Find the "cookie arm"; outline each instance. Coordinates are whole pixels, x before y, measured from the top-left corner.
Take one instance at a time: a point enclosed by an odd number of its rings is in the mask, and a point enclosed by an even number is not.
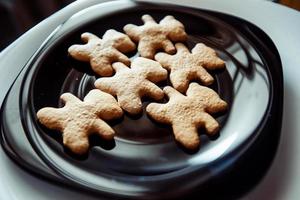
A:
[[[81,39],[85,42],[89,42],[93,40],[96,41],[98,41],[99,44],[101,41],[101,39],[95,35],[91,33],[87,32],[85,34],[84,32],[81,36]]]
[[[145,24],[150,23],[157,24],[153,18],[151,18],[153,17],[147,14],[146,14],[142,16],[142,20]]]
[[[131,68],[129,68],[124,64],[120,62],[115,62],[117,63],[113,63],[112,65],[113,69],[117,72],[116,73],[126,70],[129,70]]]
[[[84,33],[81,35],[81,39],[85,42],[88,43],[83,45],[76,44],[69,47],[68,50],[69,54],[74,58],[80,61],[83,61],[88,62],[90,59],[93,51],[96,47],[96,45],[92,45],[92,40],[95,41],[100,44],[102,40],[95,35],[91,33]]]
[[[73,45],[68,48],[68,53],[75,59],[80,61],[87,62],[90,60],[90,55],[91,53],[90,48],[85,45]]]
[[[66,105],[75,103],[79,103],[81,102],[77,97],[70,93],[63,93],[60,97],[60,98]]]
[[[170,21],[176,20],[175,19],[173,16],[169,15],[165,16],[159,23],[159,24],[163,25],[167,25],[171,22]]]
[[[100,111],[98,111],[100,118],[104,119],[105,120],[109,120],[116,119],[122,117],[123,113],[123,111],[119,105],[117,103],[115,104],[106,103],[101,109],[97,109]]]
[[[37,117],[40,123],[50,129],[57,130],[61,131],[63,126],[66,119],[66,116],[62,108],[56,108],[47,107],[40,109],[37,113]]]

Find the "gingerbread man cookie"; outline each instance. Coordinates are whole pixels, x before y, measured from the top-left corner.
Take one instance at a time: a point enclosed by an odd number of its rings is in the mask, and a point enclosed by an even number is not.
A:
[[[69,93],[65,93],[61,95],[61,100],[64,100],[65,106],[61,108],[44,107],[37,112],[37,117],[40,123],[47,127],[47,128],[57,130],[63,133],[63,144],[73,152],[77,154],[83,154],[87,152],[89,147],[89,142],[88,138],[90,134],[99,134],[103,139],[110,140],[114,138],[114,130],[105,122],[102,120],[109,120],[121,117],[123,112],[114,97],[97,89],[95,89],[90,91],[84,99],[83,102],[73,95]]]
[[[74,58],[80,61],[90,62],[91,67],[96,74],[103,76],[110,76],[113,74],[113,70],[111,64],[118,61],[124,63],[125,65],[129,65],[130,61],[128,57],[123,54],[132,51],[136,48],[135,44],[132,42],[128,36],[122,33],[116,31],[112,29],[105,31],[102,40],[95,35],[91,33],[83,33],[81,36],[82,40],[87,43],[83,45],[72,45],[68,50],[69,54]]]
[[[163,90],[169,98],[169,100],[166,104],[152,103],[147,106],[146,110],[148,114],[155,120],[162,123],[171,124],[172,126],[175,137],[175,139],[185,147],[189,149],[195,149],[199,147],[200,141],[197,131],[198,127],[205,127],[208,134],[212,135],[216,133],[219,129],[219,124],[210,114],[226,110],[227,103],[221,99],[216,92],[211,89],[207,87],[201,86],[196,83],[191,83],[187,91],[187,96],[183,95],[173,88],[169,86],[165,87]]]
[[[190,81],[195,80],[200,80],[202,84],[207,85],[211,84],[214,79],[206,70],[207,69],[211,70],[216,69],[224,68],[225,64],[223,60],[219,58],[214,50],[201,43],[199,43],[193,48],[191,53],[185,45],[181,43],[175,44],[177,51],[176,55],[169,55],[165,53],[157,53],[154,59],[161,63],[163,67],[170,71],[170,80],[172,84],[175,89],[181,92],[185,92],[188,86]]]
[[[129,24],[124,27],[124,30],[126,33],[133,41],[138,42],[138,51],[142,57],[153,59],[156,52],[161,49],[168,53],[175,53],[175,48],[172,42],[182,42],[186,41],[187,37],[183,24],[175,19],[173,16],[167,16],[164,18],[157,24],[153,18],[149,15],[143,15],[142,20],[144,21],[144,25],[140,26],[132,25],[134,24]]]
[[[141,97],[148,96],[156,100],[162,99],[164,95],[163,91],[157,86],[154,83],[167,79],[167,72],[158,62],[144,58],[139,57],[132,61],[131,68],[129,68],[125,65],[121,63],[114,63],[113,67],[117,73],[112,77],[99,78],[95,83],[95,87],[103,91],[111,94],[118,97],[117,98],[120,106],[126,111],[131,114],[139,114],[142,110],[142,106]]]

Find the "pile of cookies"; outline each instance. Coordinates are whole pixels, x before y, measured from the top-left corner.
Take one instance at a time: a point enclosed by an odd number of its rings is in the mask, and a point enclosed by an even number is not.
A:
[[[89,148],[89,134],[97,134],[105,140],[110,140],[114,138],[115,132],[105,121],[122,117],[124,112],[134,115],[142,113],[142,97],[146,96],[155,101],[162,100],[166,94],[170,100],[166,103],[150,103],[146,108],[147,114],[156,122],[168,124],[172,126],[175,139],[185,147],[189,149],[197,149],[200,143],[198,132],[198,127],[204,127],[209,135],[215,134],[219,129],[219,124],[210,114],[226,110],[227,103],[221,99],[216,92],[206,86],[212,83],[214,79],[206,70],[220,69],[225,67],[224,61],[219,58],[214,50],[201,43],[196,44],[191,53],[184,43],[188,39],[183,24],[171,16],[166,16],[158,23],[148,14],[141,17],[145,24],[141,26],[129,24],[124,27],[125,34],[112,30],[107,30],[102,39],[91,33],[84,33],[80,36],[85,44],[79,45],[73,45],[68,49],[70,56],[79,61],[89,62],[92,69],[99,77],[95,82],[95,88],[88,93],[82,101],[70,93],[63,93],[60,98],[66,104],[61,108],[44,107],[37,112],[38,121],[48,128],[60,131],[63,135],[63,144],[75,154],[85,154]],[[172,86],[167,86],[162,89],[155,84],[168,78],[168,74]],[[138,43],[137,50],[140,56],[135,58],[131,61],[125,54],[136,49]],[[190,82],[196,80],[201,84]]]

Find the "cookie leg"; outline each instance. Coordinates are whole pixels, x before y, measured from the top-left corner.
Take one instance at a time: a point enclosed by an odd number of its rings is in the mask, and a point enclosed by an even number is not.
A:
[[[110,60],[109,60],[106,58],[102,58],[94,57],[96,58],[92,58],[90,62],[92,68],[95,73],[101,76],[111,76],[113,73],[113,69],[112,69]]]
[[[141,40],[138,45],[138,51],[142,57],[149,58],[149,59],[153,59],[154,57],[155,51],[155,47],[154,49],[153,45],[149,44],[149,42]]]
[[[123,95],[119,95],[118,98],[118,102],[121,108],[122,108],[126,111],[131,114],[137,114],[141,112],[142,110],[142,104],[141,100],[137,95],[129,94],[125,94]]]
[[[116,91],[115,86],[114,88],[115,83],[112,83],[110,79],[107,77],[102,77],[104,78],[100,78],[95,81],[94,86],[98,89],[99,89],[104,92],[106,92],[114,96],[116,95]]]
[[[189,149],[196,149],[199,147],[200,143],[200,139],[198,135],[197,129],[194,125],[190,124],[177,123],[173,122],[173,126],[172,126],[175,138],[175,139],[185,147]]]
[[[69,126],[64,129],[63,134],[63,144],[73,152],[77,154],[83,154],[87,152],[89,147],[88,135],[87,134],[85,131],[86,130],[81,130],[80,128],[76,128],[73,124],[73,126]]]
[[[174,54],[176,51],[176,50],[173,44],[170,40],[164,40],[162,43],[162,47],[165,51],[166,52],[170,54]]]
[[[109,140],[113,139],[113,138],[115,134],[114,130],[107,124],[103,121],[100,119],[98,119],[94,121],[92,127],[92,131],[96,133],[101,137],[104,139]]]
[[[217,121],[210,115],[206,113],[202,113],[200,117],[198,118],[201,118],[202,123],[204,123],[204,126],[207,132],[207,134],[212,135],[214,135],[219,129],[219,125]]]
[[[178,53],[182,54],[183,53],[189,53],[189,49],[182,43],[176,43],[175,45],[177,52]]]
[[[188,75],[185,73],[180,72],[182,71],[174,71],[176,72],[171,72],[170,75],[170,80],[174,88],[181,92],[185,92],[187,90],[190,80],[189,82]]]
[[[153,83],[149,81],[148,81],[143,84],[145,84],[143,94],[140,95],[146,95],[156,100],[159,100],[163,98],[164,97],[164,93],[158,86]]]

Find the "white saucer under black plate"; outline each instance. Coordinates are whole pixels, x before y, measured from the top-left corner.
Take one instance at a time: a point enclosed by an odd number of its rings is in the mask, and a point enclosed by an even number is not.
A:
[[[52,33],[20,73],[6,97],[1,109],[1,126],[2,144],[7,153],[22,167],[39,176],[77,189],[81,188],[83,192],[89,191],[109,198],[154,199],[188,198],[235,198],[241,196],[255,185],[267,170],[275,153],[280,133],[282,113],[283,86],[281,62],[277,50],[270,38],[256,26],[241,19],[220,13],[177,6],[154,4],[132,3],[125,8],[119,8],[115,2],[113,11],[109,14],[102,15],[99,4],[83,10],[63,23]],[[216,50],[221,58],[226,61],[226,70],[211,72],[215,78],[215,83],[211,86],[225,100],[229,103],[229,110],[221,115],[215,116],[221,125],[220,133],[215,138],[208,138],[201,129],[201,148],[197,151],[190,153],[175,143],[170,127],[158,124],[149,119],[145,113],[136,117],[126,116],[121,120],[109,122],[117,133],[115,141],[107,144],[96,137],[91,138],[92,147],[87,155],[83,157],[74,156],[61,145],[61,135],[57,132],[48,130],[36,121],[36,110],[46,106],[60,107],[59,96],[65,92],[70,92],[82,99],[93,86],[95,77],[88,64],[76,61],[68,56],[67,49],[71,44],[81,44],[80,35],[84,32],[91,32],[101,37],[106,30],[112,28],[122,32],[123,26],[129,23],[142,25],[141,16],[146,13],[151,15],[158,21],[167,15],[172,15],[184,24],[189,35],[187,44],[191,50],[197,42],[202,42]],[[144,99],[144,107],[149,103],[150,99]],[[162,82],[160,86],[168,85],[168,82]]]

